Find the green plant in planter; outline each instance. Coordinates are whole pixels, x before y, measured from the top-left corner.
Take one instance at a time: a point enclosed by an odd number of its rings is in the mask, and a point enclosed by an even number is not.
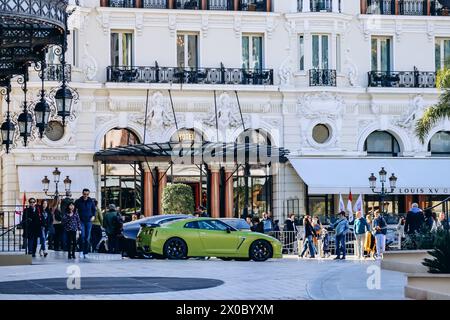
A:
[[[450,232],[444,230],[440,230],[435,234],[434,249],[428,252],[434,259],[425,258],[422,264],[429,268],[429,273],[450,273]]]
[[[412,234],[408,234],[405,240],[402,244],[402,249],[411,250],[420,250],[433,249],[434,247],[435,234],[430,232],[428,228],[424,224],[419,231]]]
[[[168,184],[164,189],[162,197],[162,208],[164,214],[192,214],[194,210],[194,203],[193,192],[191,187],[185,184]]]

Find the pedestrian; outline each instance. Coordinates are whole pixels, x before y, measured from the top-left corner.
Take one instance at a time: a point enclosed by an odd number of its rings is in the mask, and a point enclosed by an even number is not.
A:
[[[287,253],[294,253],[294,244],[296,240],[298,231],[296,226],[295,223],[295,215],[294,213],[290,213],[287,220],[285,222],[285,227],[286,235],[285,239],[286,243],[285,242],[284,246],[287,250]]]
[[[413,203],[411,208],[408,212],[406,217],[405,226],[405,233],[408,234],[413,234],[417,231],[419,231],[422,226],[424,222],[424,217],[421,209],[419,208],[417,203]]]
[[[22,223],[24,230],[24,236],[27,240],[28,254],[32,254],[32,258],[36,256],[37,246],[37,240],[41,237],[42,233],[42,229],[43,223],[41,215],[38,208],[36,204],[36,198],[29,198],[29,206],[24,210],[23,214]]]
[[[356,218],[354,224],[354,231],[356,240],[355,243],[355,254],[358,259],[360,259],[364,258],[364,246],[366,238],[366,232],[370,232],[370,227],[367,221],[362,215],[360,211],[356,211]]]
[[[440,228],[441,230],[441,223],[437,217],[436,211],[435,213],[434,210],[431,214],[432,222],[431,232],[437,232]]]
[[[81,223],[81,247],[82,245],[80,256],[85,258],[89,251],[91,231],[92,227],[92,223],[95,218],[96,211],[96,207],[93,199],[89,197],[90,191],[85,188],[82,192],[82,196],[75,201],[75,206],[76,210],[79,215]]]
[[[348,220],[347,220],[345,211],[341,211],[339,214],[339,218],[336,222],[331,225],[332,229],[335,229],[336,235],[335,243],[336,249],[336,256],[333,260],[345,260],[346,252],[345,241],[346,235],[349,229],[349,225]],[[341,254],[342,252],[342,256],[341,258]]]
[[[48,254],[46,250],[46,242],[50,231],[51,231],[53,235],[53,217],[49,208],[47,200],[43,200],[41,204],[40,209],[39,211],[41,215],[42,223],[41,231],[39,239],[40,243],[40,247],[39,254],[41,256],[47,257]]]
[[[369,258],[374,256],[376,247],[375,242],[375,238],[371,231],[373,228],[372,229],[373,222],[372,217],[369,213],[367,216],[366,214],[366,220],[369,227],[369,231],[366,232],[366,238],[364,246],[365,253],[365,257],[369,257]]]
[[[64,235],[64,229],[62,223],[63,214],[61,211],[60,204],[61,202],[59,198],[57,198],[55,203],[52,209],[53,221],[54,234],[53,243],[53,250],[56,251],[64,250],[65,246],[64,241],[63,243]]]
[[[446,218],[446,216],[444,212],[441,212],[439,216],[439,221],[441,226],[440,229],[444,230],[449,231],[450,228],[449,223]]]
[[[427,209],[423,212],[424,218],[424,225],[427,231],[430,232],[432,231],[434,221],[432,215],[432,211],[431,209]]]
[[[250,228],[251,228],[252,224],[252,218],[249,216],[248,215],[245,219]]]
[[[313,220],[314,221],[313,225],[315,236],[313,239],[314,239],[315,248],[317,249],[317,253],[321,259],[323,257],[322,242],[322,230],[323,228],[321,223],[319,217],[315,216]]]
[[[399,221],[396,228],[397,233],[399,237],[401,243],[405,238],[405,224],[406,220],[404,216],[400,217]]]
[[[273,222],[271,218],[268,213],[264,212],[263,215],[263,221],[262,219],[263,227],[263,231],[264,233],[268,233],[273,231]]]
[[[264,229],[263,222],[260,222],[258,217],[254,216],[252,219],[252,222],[251,231],[256,232],[264,233]]]
[[[109,204],[108,211],[105,215],[103,221],[103,225],[105,229],[106,234],[108,238],[108,248],[110,253],[117,253],[119,248],[118,243],[118,237],[122,231],[122,220],[120,214],[116,210],[116,206],[113,204]]]
[[[384,254],[385,248],[387,229],[387,224],[385,220],[379,212],[375,212],[375,218],[373,222],[373,228],[375,233],[376,249],[376,258],[378,259],[382,259]]]
[[[97,247],[102,237],[103,214],[98,204],[98,201],[94,198],[94,203],[96,207],[96,213],[94,219],[92,223],[91,238],[91,244],[92,252],[96,252],[97,251]]]
[[[315,254],[316,250],[314,246],[313,239],[315,236],[315,234],[310,217],[306,215],[303,221],[304,229],[304,236],[303,249],[300,255],[302,259],[304,255],[309,248],[310,257],[315,259]]]
[[[75,259],[75,252],[76,248],[77,236],[82,229],[82,225],[80,219],[73,202],[68,205],[66,212],[63,217],[62,224],[67,235],[67,243],[68,259]]]
[[[331,256],[330,247],[330,236],[328,232],[324,227],[322,230],[322,235],[323,239],[322,242],[323,248],[322,246],[323,257],[325,258],[329,258],[327,257]]]

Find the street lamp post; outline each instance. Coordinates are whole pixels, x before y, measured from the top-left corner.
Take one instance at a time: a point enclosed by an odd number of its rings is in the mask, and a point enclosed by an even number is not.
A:
[[[58,188],[58,187],[60,180],[61,173],[58,169],[57,166],[53,172],[52,171],[53,179],[53,180],[55,184],[55,193],[53,194],[48,194],[49,187],[50,181],[46,175],[42,181],[43,189],[43,190],[47,196],[55,198],[59,198],[60,194]],[[71,185],[72,181],[70,179],[67,175],[63,182],[64,184],[66,197],[70,197],[71,195],[70,188],[71,190]]]
[[[376,191],[376,185],[377,179],[374,175],[374,173],[371,173],[371,176],[368,178],[369,182],[370,189],[371,189],[373,193],[377,194],[380,196],[381,208],[381,214],[385,213],[384,212],[384,200],[386,196],[393,193],[396,187],[397,178],[393,172],[391,176],[391,177],[388,178],[389,182],[389,188],[386,187],[387,178],[387,173],[384,168],[383,166],[382,168],[379,172],[379,178],[381,183],[381,187],[380,191]]]

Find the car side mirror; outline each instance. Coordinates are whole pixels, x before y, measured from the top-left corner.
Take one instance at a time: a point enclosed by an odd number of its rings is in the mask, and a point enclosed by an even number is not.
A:
[[[227,227],[226,230],[227,233],[231,233],[231,228]]]

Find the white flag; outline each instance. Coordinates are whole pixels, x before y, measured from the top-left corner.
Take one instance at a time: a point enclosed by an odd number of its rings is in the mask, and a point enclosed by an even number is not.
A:
[[[351,190],[348,197],[347,210],[347,211],[349,215],[349,222],[352,222],[353,221],[353,217],[352,202],[352,197]]]
[[[363,196],[360,194],[354,206],[354,212],[360,211],[362,216],[363,218],[364,216],[364,211],[363,200]]]
[[[342,194],[339,194],[339,212],[340,212],[344,211],[345,213],[345,206],[342,196]]]

